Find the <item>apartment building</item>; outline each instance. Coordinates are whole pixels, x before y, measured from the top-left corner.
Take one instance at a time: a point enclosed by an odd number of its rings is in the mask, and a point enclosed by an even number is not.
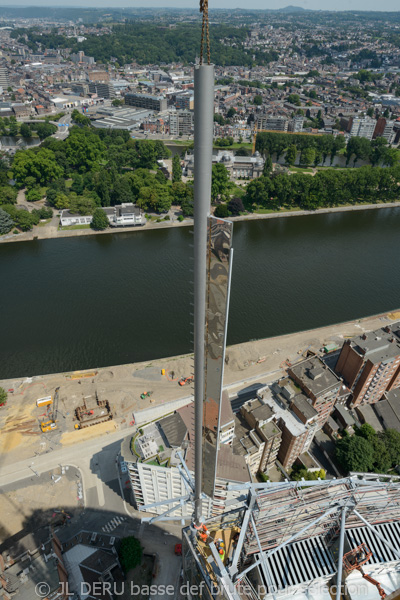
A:
[[[400,386],[400,340],[388,326],[381,329],[358,336],[344,342],[335,368],[336,373],[342,377],[352,393],[352,407],[364,403],[372,404],[379,401],[385,392]]]
[[[193,113],[188,110],[181,110],[170,113],[169,126],[169,131],[171,136],[190,135],[193,131],[194,124],[193,121]]]
[[[287,132],[288,130],[289,122],[287,118],[280,116],[275,117],[269,116],[262,116],[257,119],[257,130],[263,130],[278,131]]]
[[[262,401],[269,405],[275,412],[275,419],[282,432],[282,436],[281,443],[277,457],[280,463],[286,468],[290,468],[298,457],[308,450],[316,432],[319,428],[318,417],[318,413],[312,406],[309,401],[293,383],[288,377],[272,384],[270,391],[268,388],[262,391],[260,395]]]
[[[6,68],[2,67],[0,69],[0,86],[5,92],[10,85],[10,82],[8,72]]]
[[[354,117],[352,121],[350,132],[350,137],[364,137],[372,141],[376,125],[376,121],[368,117]]]
[[[194,471],[194,451],[187,425],[193,430],[193,405],[179,410],[173,414],[143,428],[143,433],[134,439],[130,436],[123,441],[121,448],[121,456],[127,465],[131,485],[132,497],[135,508],[139,509],[146,505],[187,495],[186,483],[181,474],[181,461],[179,455],[183,457],[191,473]],[[228,483],[249,481],[249,472],[243,457],[235,456],[228,445],[221,445],[218,457],[218,466],[214,498],[203,498],[202,514],[211,516],[226,511],[227,507],[236,506],[235,500],[240,493],[227,490]],[[183,504],[173,514],[177,516],[188,517],[192,515],[192,506]],[[172,505],[162,504],[150,510],[160,515]]]
[[[322,428],[332,411],[334,405],[341,392],[343,384],[337,375],[318,357],[314,356],[305,360],[298,364],[290,367],[288,370],[289,375],[309,399],[313,407],[318,413],[318,419],[319,427]]]
[[[254,476],[259,472],[266,472],[275,463],[281,443],[281,431],[275,421],[276,413],[270,406],[263,404],[258,398],[247,401],[241,408],[240,414],[235,417],[235,438],[233,446],[234,453],[243,456],[247,464],[252,475]]]
[[[145,108],[159,112],[166,111],[167,109],[167,99],[162,96],[156,96],[148,94],[134,93],[127,93],[125,96],[125,104],[131,106]]]
[[[189,94],[185,93],[186,94],[178,95],[176,96],[175,105],[177,110],[194,110],[194,98],[193,93]]]

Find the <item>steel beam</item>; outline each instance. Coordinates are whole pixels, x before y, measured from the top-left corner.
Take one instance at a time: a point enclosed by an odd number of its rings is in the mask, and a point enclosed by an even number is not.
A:
[[[202,487],[202,455],[203,407],[205,388],[205,343],[207,252],[207,218],[210,212],[211,196],[214,99],[214,65],[196,65],[194,69],[194,240],[194,388],[195,414],[195,522],[200,523],[202,515],[201,503]]]
[[[400,551],[397,549],[376,530],[357,510],[354,510],[354,514],[364,523],[373,534],[391,550],[395,555],[399,560],[400,558]]]
[[[265,558],[268,558],[295,540],[313,526],[317,525],[320,521],[339,509],[339,505],[335,505],[322,514],[322,515],[310,523],[305,527],[293,535],[284,542],[279,545],[271,550],[266,554]],[[247,568],[239,574],[238,580],[240,580],[251,570],[262,563],[262,559],[260,558]]]
[[[345,519],[347,508],[343,506],[341,516],[340,534],[339,543],[339,549],[337,571],[337,581],[336,600],[340,600],[341,598],[342,577],[343,561],[344,544],[345,524]]]
[[[240,533],[239,537],[232,560],[232,564],[229,570],[230,574],[232,577],[236,574],[238,570],[237,566],[242,548],[249,521],[252,516],[252,513],[255,500],[255,496],[253,492],[250,492],[250,496],[249,505],[246,511],[243,519]]]

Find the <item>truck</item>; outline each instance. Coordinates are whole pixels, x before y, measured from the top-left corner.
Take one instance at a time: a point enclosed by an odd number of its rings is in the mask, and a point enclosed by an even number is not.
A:
[[[53,402],[52,396],[48,396],[38,399],[37,398],[36,405],[38,407],[48,406],[52,404]]]

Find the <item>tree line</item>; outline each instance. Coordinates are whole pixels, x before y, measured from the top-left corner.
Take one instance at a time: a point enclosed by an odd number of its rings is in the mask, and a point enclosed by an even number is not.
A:
[[[201,24],[178,24],[170,28],[151,23],[142,23],[129,21],[122,25],[114,25],[110,35],[88,35],[86,40],[79,42],[55,33],[43,34],[31,29],[19,29],[13,32],[13,37],[26,44],[34,51],[43,50],[47,48],[69,48],[73,53],[83,49],[86,55],[94,57],[97,62],[107,63],[112,59],[120,65],[134,61],[140,64],[154,64],[178,62],[192,63],[200,48]],[[214,24],[210,31],[210,41],[212,46],[214,62],[219,65],[244,65],[249,66],[253,64],[264,65],[278,58],[277,51],[260,51],[256,49],[245,50],[241,44],[249,35],[249,28],[220,24]]]
[[[315,176],[301,173],[289,174],[284,173],[265,175],[248,183],[243,201],[246,210],[253,211],[260,208],[277,210],[283,207],[290,209],[296,207],[307,210],[313,210],[319,208],[340,206],[348,204],[388,202],[400,199],[400,166],[385,168],[366,166],[352,170],[337,170],[329,169],[317,172]]]
[[[276,155],[276,161],[285,154],[285,160],[288,165],[293,165],[300,151],[300,164],[309,165],[317,165],[325,162],[329,156],[331,164],[338,153],[344,150],[346,158],[346,165],[349,166],[352,158],[353,167],[359,159],[368,161],[374,166],[378,164],[393,166],[397,163],[397,155],[395,149],[388,147],[386,140],[381,137],[371,141],[366,138],[353,137],[346,143],[344,136],[295,134],[286,134],[271,132],[259,132],[256,137],[256,149],[265,156]]]

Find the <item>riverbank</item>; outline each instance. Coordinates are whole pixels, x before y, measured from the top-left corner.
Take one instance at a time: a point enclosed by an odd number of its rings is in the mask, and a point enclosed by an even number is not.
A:
[[[10,233],[0,237],[0,243],[29,241],[46,239],[79,237],[84,236],[121,233],[178,227],[185,227],[193,225],[193,219],[188,218],[183,221],[178,221],[177,214],[170,215],[170,220],[157,223],[149,221],[143,226],[139,226],[115,228],[109,228],[103,231],[97,231],[89,228],[85,229],[63,230],[58,229],[59,218],[55,216],[49,223],[39,225],[34,227],[32,231],[16,234]],[[387,203],[365,204],[306,210],[280,211],[264,213],[252,213],[228,218],[234,222],[304,216],[333,213],[349,212],[387,208],[395,208],[400,207],[400,202],[389,202]]]
[[[126,429],[127,435],[139,424],[167,413],[191,401],[193,391],[191,386],[178,386],[180,377],[191,375],[193,359],[191,354],[137,363],[70,373],[62,373],[39,376],[15,378],[0,381],[0,387],[14,392],[9,393],[7,405],[0,410],[0,452],[2,466],[43,453]],[[400,311],[398,311],[301,332],[234,345],[227,348],[227,362],[224,373],[224,385],[231,397],[249,386],[271,382],[285,375],[288,363],[293,364],[302,359],[308,350],[320,353],[322,346],[331,343],[341,346],[344,340],[366,331],[371,331],[400,319]],[[81,406],[85,397],[89,408],[96,392],[109,401],[113,419],[107,422],[80,430],[75,430],[74,412],[77,406]],[[60,388],[59,417],[56,430],[44,436],[40,433],[38,421],[42,418],[43,408],[36,408],[36,399],[53,394],[56,387]],[[143,399],[139,398],[143,392],[150,392],[150,396]]]

